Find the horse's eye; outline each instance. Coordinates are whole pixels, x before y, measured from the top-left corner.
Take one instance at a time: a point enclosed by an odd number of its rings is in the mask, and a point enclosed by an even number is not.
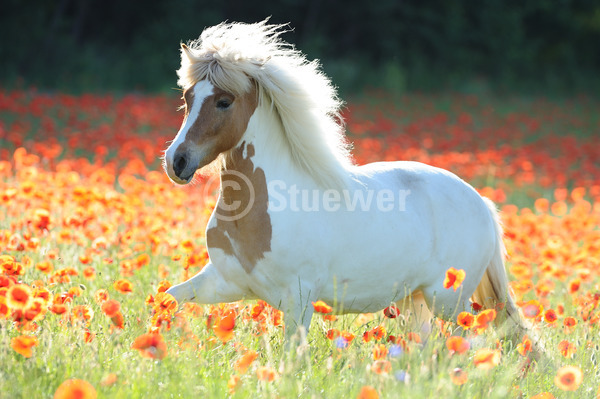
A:
[[[231,101],[227,99],[222,99],[216,102],[218,103],[216,104],[217,108],[222,109],[226,109],[230,107],[231,103]]]

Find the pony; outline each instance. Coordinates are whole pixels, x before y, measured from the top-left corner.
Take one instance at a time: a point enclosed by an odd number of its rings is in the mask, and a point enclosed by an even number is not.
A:
[[[495,205],[454,174],[432,166],[410,161],[380,162],[357,166],[352,160],[340,113],[341,103],[329,78],[322,72],[319,62],[311,60],[280,38],[284,25],[269,25],[266,20],[256,24],[224,23],[205,29],[197,40],[181,45],[181,66],[177,73],[185,102],[183,124],[164,154],[164,169],[174,184],[189,184],[197,170],[211,164],[218,166],[221,187],[217,203],[207,225],[206,239],[209,261],[197,275],[167,290],[179,303],[190,301],[207,304],[237,301],[243,299],[261,299],[283,312],[287,336],[301,327],[308,332],[316,300],[332,304],[338,313],[375,312],[397,303],[406,314],[422,321],[434,315],[450,320],[462,311],[471,311],[472,301],[489,309],[499,308],[498,323],[509,319],[520,337],[528,330],[510,293],[504,262],[503,231]],[[465,270],[465,278],[459,290],[443,288],[444,278],[450,266]]]

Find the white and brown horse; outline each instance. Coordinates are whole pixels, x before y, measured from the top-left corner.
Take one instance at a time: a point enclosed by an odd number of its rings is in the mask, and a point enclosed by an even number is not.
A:
[[[192,180],[196,170],[216,160],[220,162],[221,188],[217,206],[207,225],[206,240],[210,261],[195,277],[168,290],[180,302],[216,303],[258,298],[285,312],[286,329],[292,333],[301,324],[308,330],[313,312],[312,301],[321,300],[335,305],[339,313],[376,311],[407,298],[422,302],[435,314],[448,318],[471,307],[470,299],[490,308],[503,301],[507,315],[520,325],[517,308],[509,295],[501,228],[495,206],[453,173],[415,162],[389,162],[355,166],[351,161],[338,112],[340,104],[334,89],[316,62],[308,62],[304,56],[279,38],[280,27],[263,22],[254,24],[222,24],[205,30],[199,39],[182,48],[182,62],[178,74],[185,98],[185,117],[179,132],[164,154],[164,169],[173,182],[184,185]],[[463,268],[467,274],[461,289],[456,291],[442,287],[448,267]]]

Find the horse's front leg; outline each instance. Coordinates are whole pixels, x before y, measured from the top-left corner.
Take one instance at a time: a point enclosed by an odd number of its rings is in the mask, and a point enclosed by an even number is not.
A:
[[[300,338],[308,334],[309,329],[314,311],[312,303],[317,300],[317,294],[312,288],[312,284],[303,284],[299,282],[298,286],[290,289],[287,296],[283,298],[279,307],[284,313],[285,333],[286,341],[289,342],[296,333],[300,334]]]
[[[231,281],[227,281],[215,266],[210,261],[198,274],[186,281],[168,289],[167,293],[171,294],[180,304],[186,302],[194,302],[202,304],[212,304],[237,301],[243,299],[245,293],[238,285]]]

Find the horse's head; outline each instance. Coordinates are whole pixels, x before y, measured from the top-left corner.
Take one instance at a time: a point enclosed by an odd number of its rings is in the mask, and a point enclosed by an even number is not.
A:
[[[225,91],[215,86],[207,80],[201,80],[184,91],[185,113],[182,125],[174,140],[165,153],[165,169],[170,179],[177,184],[186,184],[191,181],[196,170],[214,161],[218,155],[231,149],[239,143],[247,128],[248,123],[257,106],[257,92],[254,86],[246,93],[238,95]]]

